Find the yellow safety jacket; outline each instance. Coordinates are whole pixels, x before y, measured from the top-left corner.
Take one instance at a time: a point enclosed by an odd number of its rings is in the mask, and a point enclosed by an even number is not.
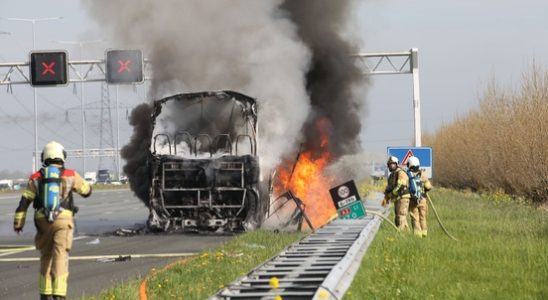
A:
[[[62,168],[60,190],[61,206],[63,209],[58,216],[73,216],[74,205],[72,191],[76,192],[84,197],[88,197],[91,193],[92,189],[89,183],[84,180],[77,172],[71,169],[65,169],[59,165],[60,168]],[[46,218],[40,207],[42,201],[35,201],[38,197],[40,181],[43,175],[41,171],[37,171],[29,177],[27,186],[21,198],[19,205],[15,211],[14,222],[14,228],[15,230],[23,228],[25,222],[27,210],[30,204],[34,202],[35,213],[34,217],[37,219]]]
[[[409,187],[409,178],[404,170],[399,167],[390,174],[387,181],[388,183],[387,187],[385,191],[385,195],[390,199],[396,200],[396,201],[402,198],[410,198]]]

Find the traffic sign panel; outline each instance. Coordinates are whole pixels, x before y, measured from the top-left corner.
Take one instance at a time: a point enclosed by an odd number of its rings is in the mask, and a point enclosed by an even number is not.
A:
[[[402,166],[405,166],[406,162],[409,157],[414,156],[419,159],[420,163],[421,170],[425,170],[427,173],[429,178],[431,179],[433,175],[432,170],[433,161],[432,154],[432,147],[413,147],[400,146],[396,147],[387,147],[387,156],[394,156],[398,158]]]
[[[144,81],[143,70],[143,61],[142,52],[139,50],[109,50],[106,54],[106,74],[107,82],[116,84],[125,83],[140,83]]]
[[[338,210],[338,212],[339,218],[344,219],[358,219],[363,218],[366,214],[365,209],[362,202],[360,201],[356,201]]]
[[[30,80],[32,86],[49,86],[62,85],[68,83],[67,68],[67,53],[64,51],[35,51],[30,53]]]
[[[352,202],[359,201],[360,197],[356,186],[353,180],[351,180],[328,190],[337,209],[339,209],[346,206]]]

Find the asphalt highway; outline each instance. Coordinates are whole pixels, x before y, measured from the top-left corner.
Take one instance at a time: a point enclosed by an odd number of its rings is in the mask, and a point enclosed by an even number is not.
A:
[[[96,296],[103,290],[122,282],[143,277],[154,268],[160,268],[171,262],[206,249],[214,248],[232,237],[228,235],[204,234],[145,234],[143,230],[149,211],[142,202],[134,196],[130,190],[123,190],[97,190],[87,199],[76,196],[75,201],[80,210],[75,217],[76,229],[73,247],[70,253],[69,299],[92,295]],[[35,231],[32,219],[32,208],[30,208],[24,231],[21,235],[15,234],[12,229],[14,211],[19,201],[20,194],[0,194],[0,299],[38,299],[39,252],[33,249],[33,242]]]

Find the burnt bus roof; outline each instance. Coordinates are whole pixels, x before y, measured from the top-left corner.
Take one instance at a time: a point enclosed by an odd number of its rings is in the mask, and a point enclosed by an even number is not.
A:
[[[177,94],[154,101],[154,111],[152,115],[152,119],[155,120],[160,113],[162,108],[162,105],[169,101],[191,101],[203,98],[215,97],[219,100],[235,100],[243,104],[245,109],[245,112],[253,117],[255,124],[257,120],[256,102],[254,98],[245,95],[237,92],[228,90],[223,91],[209,91]]]

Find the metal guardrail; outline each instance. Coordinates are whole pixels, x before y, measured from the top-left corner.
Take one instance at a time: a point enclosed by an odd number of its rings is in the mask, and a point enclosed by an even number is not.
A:
[[[356,220],[344,220],[336,219],[305,238],[287,248],[279,254],[253,270],[248,274],[229,284],[212,296],[209,300],[248,299],[274,299],[278,296],[285,300],[294,299],[341,299],[350,285],[355,274],[366,251],[373,239],[381,223],[381,217],[370,214],[364,218]],[[387,216],[388,211],[377,205],[366,205],[366,210],[374,210]],[[271,281],[273,277],[277,278],[276,286],[271,285]]]

